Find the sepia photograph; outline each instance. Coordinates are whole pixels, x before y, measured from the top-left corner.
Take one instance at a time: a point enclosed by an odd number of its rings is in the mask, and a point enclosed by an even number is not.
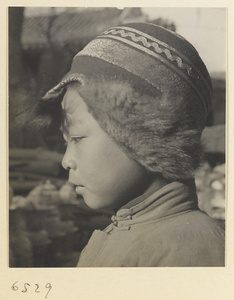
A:
[[[226,179],[226,61],[227,9],[211,7],[174,8],[152,7],[54,7],[10,6],[8,10],[8,42],[9,170],[9,268],[45,268],[152,267],[225,267]]]
[[[232,111],[233,84],[234,7],[230,0],[194,1],[146,1],[139,3],[135,1],[88,1],[84,4],[77,0],[61,1],[2,0],[0,13],[1,59],[0,77],[1,93],[1,136],[3,140],[0,144],[2,201],[1,212],[0,299],[19,300],[65,299],[74,300],[137,299],[156,300],[232,300],[234,293],[234,234],[232,190],[233,166]]]

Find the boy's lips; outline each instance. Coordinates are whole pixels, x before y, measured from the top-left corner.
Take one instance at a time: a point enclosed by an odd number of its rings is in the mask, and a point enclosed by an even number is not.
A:
[[[79,184],[80,185],[74,184],[76,185],[73,184],[74,189],[76,194],[81,195],[83,195],[83,192],[84,186]]]
[[[80,193],[81,189],[85,187],[82,185],[77,185],[75,189],[76,193]]]
[[[69,184],[76,190],[77,188],[81,188],[84,187],[84,186],[80,184],[76,184],[70,181],[69,180]]]

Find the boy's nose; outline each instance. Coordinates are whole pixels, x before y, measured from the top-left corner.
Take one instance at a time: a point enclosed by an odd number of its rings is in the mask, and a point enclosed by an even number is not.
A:
[[[75,160],[70,158],[65,155],[67,154],[65,154],[62,160],[62,167],[67,170],[73,169],[71,170],[76,170],[77,166]]]

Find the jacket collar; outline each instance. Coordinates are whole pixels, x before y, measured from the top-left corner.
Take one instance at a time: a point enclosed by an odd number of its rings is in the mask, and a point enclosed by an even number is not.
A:
[[[155,221],[170,217],[190,211],[198,209],[198,204],[197,200],[196,189],[194,181],[193,180],[190,184],[185,184],[178,182],[173,182],[150,194],[143,195],[131,201],[125,205],[117,211],[116,215],[112,216],[112,221],[115,227],[128,227],[136,224]]]

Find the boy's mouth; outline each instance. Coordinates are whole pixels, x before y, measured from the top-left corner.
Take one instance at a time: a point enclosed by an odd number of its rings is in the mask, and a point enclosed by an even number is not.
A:
[[[78,187],[83,187],[83,185],[72,183],[74,182],[69,181],[69,185],[70,184],[72,188],[76,189]]]
[[[73,187],[71,188],[75,188],[74,189],[78,194],[80,190],[80,189],[84,187],[84,186],[79,184],[75,184],[71,182],[68,183]]]
[[[76,193],[80,193],[81,189],[85,187],[82,185],[77,185],[75,189]]]

